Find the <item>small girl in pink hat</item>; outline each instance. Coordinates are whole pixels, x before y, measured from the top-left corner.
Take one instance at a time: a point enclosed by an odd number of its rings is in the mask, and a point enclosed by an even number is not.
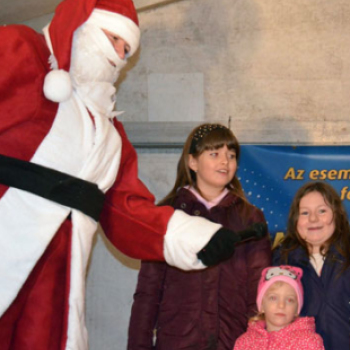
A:
[[[246,333],[239,337],[235,343],[234,350],[282,350],[286,349],[309,350],[324,350],[323,341],[320,335],[315,332],[315,322],[313,317],[298,317],[303,304],[303,288],[301,282],[301,278],[303,273],[301,269],[297,267],[282,265],[283,266],[268,267],[263,270],[258,286],[257,301],[258,314],[250,320]]]

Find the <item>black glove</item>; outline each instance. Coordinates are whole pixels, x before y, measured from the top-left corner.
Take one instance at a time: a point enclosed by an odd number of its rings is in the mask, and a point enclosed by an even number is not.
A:
[[[245,230],[237,232],[234,232],[225,228],[220,229],[216,232],[208,243],[197,255],[200,260],[207,266],[215,265],[229,258],[233,255],[235,248],[236,244],[249,240],[254,239],[260,239],[267,235],[267,227],[266,223],[255,223]]]

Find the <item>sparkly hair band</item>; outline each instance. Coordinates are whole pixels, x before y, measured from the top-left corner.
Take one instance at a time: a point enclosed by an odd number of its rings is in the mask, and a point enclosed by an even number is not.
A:
[[[201,140],[213,131],[219,129],[226,129],[228,128],[224,126],[219,124],[208,124],[200,127],[197,130],[193,136],[191,143],[189,154],[192,154],[196,152],[196,147]]]

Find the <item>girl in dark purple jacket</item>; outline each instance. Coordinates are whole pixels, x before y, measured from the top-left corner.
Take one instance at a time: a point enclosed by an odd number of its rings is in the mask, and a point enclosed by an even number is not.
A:
[[[248,318],[255,314],[256,310],[255,304],[257,287],[261,271],[271,263],[271,244],[268,236],[258,241],[248,241],[237,246],[234,255],[228,260],[216,266],[200,271],[185,272],[164,263],[143,261],[141,267],[130,320],[128,350],[143,350],[147,349],[168,350],[190,349],[195,350],[232,350],[236,339],[246,331]],[[173,189],[160,204],[169,204],[190,214],[204,217],[218,223],[236,232],[244,229],[256,222],[265,222],[264,216],[261,211],[247,202],[236,173],[240,149],[237,139],[228,128],[217,124],[204,124],[194,129],[187,139],[178,166],[177,178]]]

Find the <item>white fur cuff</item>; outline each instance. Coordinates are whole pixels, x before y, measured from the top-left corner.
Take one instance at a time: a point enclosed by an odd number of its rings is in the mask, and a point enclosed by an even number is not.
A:
[[[217,232],[222,226],[200,217],[191,216],[179,210],[175,210],[174,214],[169,221],[167,230],[164,241],[164,255],[165,259],[168,264],[184,270],[196,270],[205,268],[206,266],[198,259],[197,254],[209,241],[215,232]]]

